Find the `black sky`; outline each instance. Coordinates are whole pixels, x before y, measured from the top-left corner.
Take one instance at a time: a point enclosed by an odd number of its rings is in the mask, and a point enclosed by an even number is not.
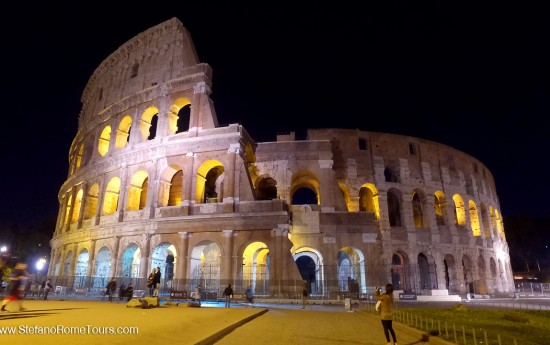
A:
[[[88,79],[99,64],[120,46],[143,31],[173,17],[179,18],[191,34],[200,60],[213,68],[213,99],[220,124],[241,123],[257,141],[275,140],[276,133],[294,130],[299,138],[304,137],[306,128],[347,128],[410,135],[443,143],[470,154],[484,163],[494,175],[504,217],[522,214],[546,217],[550,208],[545,200],[550,191],[545,161],[550,147],[548,131],[550,105],[548,40],[550,27],[546,9],[523,3],[469,4],[462,2],[391,1],[377,6],[359,2],[337,3],[327,7],[316,1],[307,4],[257,3],[222,5],[190,5],[184,2],[151,4],[145,8],[136,4],[120,9],[94,3],[94,7],[81,4],[56,8],[47,2],[37,7],[16,4],[12,14],[1,21],[3,54],[2,129],[1,145],[3,154],[0,182],[3,191],[0,198],[0,231],[14,223],[33,224],[49,216],[56,217],[58,209],[57,193],[67,176],[69,147],[77,131],[77,119],[81,108],[80,97]]]

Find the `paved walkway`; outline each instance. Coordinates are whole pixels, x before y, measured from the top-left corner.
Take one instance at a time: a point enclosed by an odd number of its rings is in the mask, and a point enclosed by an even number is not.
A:
[[[0,341],[4,344],[70,344],[74,345],[143,343],[150,344],[279,344],[386,344],[380,321],[376,316],[360,310],[348,311],[342,306],[308,306],[304,311],[297,305],[263,304],[252,309],[236,303],[230,308],[223,308],[223,303],[205,303],[199,308],[182,305],[163,305],[159,308],[147,309],[127,308],[125,302],[66,300],[52,300],[47,301],[27,300],[23,301],[24,311],[18,312],[0,313]],[[400,345],[421,343],[421,332],[400,324],[394,324]],[[444,341],[431,337],[429,344],[449,344]]]

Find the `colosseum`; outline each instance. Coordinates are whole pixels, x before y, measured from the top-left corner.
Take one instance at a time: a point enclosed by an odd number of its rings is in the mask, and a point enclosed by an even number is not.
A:
[[[189,32],[176,17],[136,35],[107,57],[95,70],[84,88],[77,132],[69,150],[69,173],[59,192],[59,213],[51,244],[51,263],[47,272],[58,287],[69,293],[89,293],[100,290],[114,277],[121,284],[133,283],[137,290],[145,290],[146,279],[153,268],[161,268],[161,295],[176,291],[193,291],[199,283],[205,293],[218,294],[230,283],[237,294],[252,286],[256,296],[267,298],[294,294],[306,285],[313,297],[330,299],[371,293],[375,287],[391,282],[397,290],[420,296],[458,296],[468,293],[485,295],[514,292],[510,260],[494,179],[484,164],[471,156],[446,145],[414,137],[350,129],[308,129],[306,140],[296,140],[294,132],[274,134],[275,142],[255,142],[241,124],[219,125],[211,95],[213,71],[208,64],[200,62]]]

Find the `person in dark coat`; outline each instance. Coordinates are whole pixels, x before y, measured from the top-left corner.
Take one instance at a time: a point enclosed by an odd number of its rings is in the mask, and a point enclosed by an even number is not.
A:
[[[126,287],[124,283],[122,283],[119,289],[119,299],[121,302],[124,298],[126,293]]]
[[[114,292],[116,291],[116,286],[117,286],[115,277],[114,279],[113,277],[112,280],[107,284],[106,289],[106,294],[108,295],[109,301],[113,302],[112,301]]]
[[[131,300],[133,296],[134,288],[132,284],[133,283],[129,283],[129,284],[125,291],[125,296],[127,297],[127,301],[129,301]]]
[[[224,290],[222,295],[223,295],[225,302],[225,307],[230,308],[231,300],[231,298],[233,294],[233,290],[230,283],[228,285]]]

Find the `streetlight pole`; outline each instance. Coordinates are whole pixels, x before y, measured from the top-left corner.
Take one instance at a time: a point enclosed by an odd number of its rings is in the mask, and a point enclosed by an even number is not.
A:
[[[37,275],[37,279],[40,280],[41,275],[41,271],[44,267],[46,263],[46,259],[42,258],[40,258],[36,263]]]

